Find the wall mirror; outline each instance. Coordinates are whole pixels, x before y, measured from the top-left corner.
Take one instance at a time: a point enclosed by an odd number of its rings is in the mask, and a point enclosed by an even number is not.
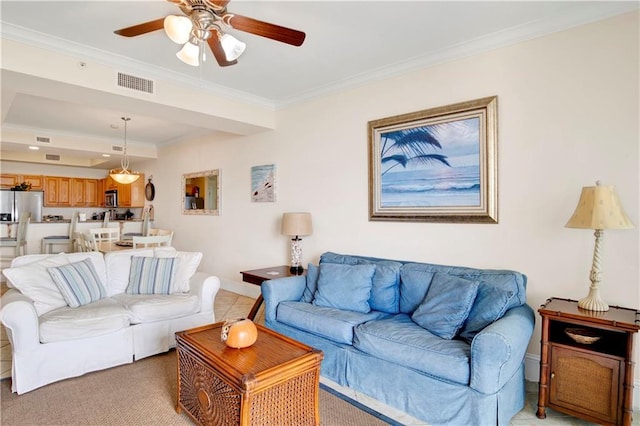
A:
[[[182,175],[182,214],[188,214],[211,215],[220,215],[220,173],[219,169],[205,171],[185,174]]]

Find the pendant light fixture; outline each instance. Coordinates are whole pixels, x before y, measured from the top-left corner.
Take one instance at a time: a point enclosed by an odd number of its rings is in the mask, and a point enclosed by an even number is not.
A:
[[[121,162],[121,169],[114,169],[110,170],[110,177],[117,182],[123,184],[130,184],[136,181],[141,175],[137,172],[128,170],[129,164],[129,160],[127,154],[127,122],[131,120],[129,117],[120,117],[124,122],[124,141],[123,156]]]

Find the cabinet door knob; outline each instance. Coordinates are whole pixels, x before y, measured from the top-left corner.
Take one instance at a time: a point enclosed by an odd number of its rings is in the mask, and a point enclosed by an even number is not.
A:
[[[555,376],[555,373],[552,372],[550,376],[552,380]]]

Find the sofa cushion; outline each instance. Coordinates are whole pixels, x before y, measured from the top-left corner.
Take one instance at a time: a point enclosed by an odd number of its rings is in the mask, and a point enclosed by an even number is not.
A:
[[[400,298],[400,304],[403,308],[403,312],[408,313],[414,312],[423,300],[426,295],[433,278],[434,272],[416,269],[418,270],[402,268],[400,272],[400,277],[402,284],[402,290]]]
[[[75,308],[66,306],[46,313],[39,318],[40,342],[46,343],[99,336],[114,332],[130,326],[130,313],[114,300],[105,298],[98,301]]]
[[[107,295],[112,296],[116,294],[124,293],[129,283],[129,276],[131,265],[131,256],[153,256],[154,252],[152,248],[141,248],[143,249],[125,250],[118,250],[107,253],[104,257],[107,273],[108,282],[107,289]]]
[[[22,266],[4,269],[3,273],[12,287],[16,288],[23,294],[33,300],[35,310],[39,316],[55,309],[67,306],[67,304],[52,278],[48,272],[48,268],[64,265],[69,263],[64,255],[58,255],[49,257],[33,263]]]
[[[375,357],[387,360],[447,381],[468,385],[470,377],[470,345],[460,340],[449,340],[443,339],[414,323],[407,314],[398,314],[389,317],[364,323],[355,327],[353,345],[356,348]]]
[[[416,323],[436,335],[444,339],[451,339],[456,336],[470,312],[477,294],[479,282],[437,272],[434,276],[424,299],[410,318]]]
[[[350,345],[352,344],[353,336],[353,330],[356,325],[375,319],[381,318],[389,315],[378,311],[371,311],[368,313],[361,313],[353,311],[317,306],[303,302],[298,302],[286,301],[278,304],[276,316],[278,321],[301,330],[326,338],[335,342]]]
[[[177,267],[175,278],[175,287],[177,292],[190,292],[190,280],[197,270],[204,254],[200,252],[192,252],[178,251],[173,247],[154,247],[154,257],[176,257],[179,261]]]
[[[190,280],[197,270],[202,258],[202,253],[198,252],[179,252],[171,247],[163,247],[159,248],[147,248],[131,250],[122,250],[107,253],[104,257],[105,262],[108,273],[108,283],[107,288],[108,296],[112,296],[116,294],[124,293],[129,283],[129,274],[132,256],[165,257],[175,257],[179,259],[175,276],[175,282],[176,290],[180,292],[188,292]]]
[[[470,344],[476,334],[490,324],[502,317],[515,297],[516,293],[510,290],[504,290],[495,286],[483,283],[478,287],[478,292],[469,315],[460,332],[460,337]]]
[[[389,313],[399,313],[400,290],[399,285],[400,280],[399,274],[402,263],[397,261],[368,257],[336,254],[331,252],[326,252],[321,257],[320,263],[333,263],[354,265],[367,264],[372,264],[376,265],[376,270],[373,277],[371,294],[369,302],[371,309]]]
[[[317,306],[349,310],[357,312],[366,313],[371,310],[370,306],[368,302],[370,296],[372,284],[372,278],[375,271],[375,265],[353,265],[330,264],[326,263],[320,265],[317,287],[314,297],[313,304]]]
[[[174,292],[173,284],[176,271],[176,258],[140,257],[134,255],[131,259],[131,264],[129,278],[129,283],[126,292],[128,294],[169,294]]]
[[[101,299],[106,297],[106,292],[95,269],[91,260],[87,258],[84,260],[57,267],[49,267],[48,271],[67,304],[71,307],[78,307]]]
[[[309,303],[313,302],[313,297],[317,288],[317,283],[319,272],[319,267],[310,263],[308,265],[306,277],[306,283],[305,287],[301,301]]]
[[[480,286],[489,285],[494,286],[505,291],[512,291],[516,294],[509,302],[507,310],[513,307],[522,305],[526,303],[526,276],[518,272],[507,270],[476,269],[472,268],[422,263],[404,263],[401,268],[401,277],[408,271],[423,271],[426,277],[439,272],[462,277],[472,280],[477,280],[481,281]],[[412,291],[411,284],[401,279],[400,288],[401,300],[400,307],[400,311],[404,313],[411,314],[425,297],[427,286],[423,295],[418,291]]]
[[[178,293],[180,294],[160,295],[138,295],[120,294],[112,297],[130,313],[132,324],[162,320],[181,317],[197,313],[199,312],[200,302],[197,295]]]

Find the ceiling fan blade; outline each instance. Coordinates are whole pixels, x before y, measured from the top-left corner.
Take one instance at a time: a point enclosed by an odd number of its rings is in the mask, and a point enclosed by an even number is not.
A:
[[[226,55],[218,38],[214,33],[207,41],[210,48],[215,58],[219,65],[219,66],[224,67],[232,65],[237,64],[237,60],[229,61],[226,59]]]
[[[223,22],[232,28],[292,45],[299,46],[304,42],[306,36],[304,32],[295,30],[236,14],[228,13],[223,16]]]
[[[220,8],[224,8],[228,4],[230,0],[208,0],[208,3],[211,3],[219,7]]]
[[[132,37],[140,35],[154,31],[159,30],[164,28],[164,17],[159,19],[155,20],[124,28],[119,30],[114,31],[114,33],[123,36],[128,37]]]

